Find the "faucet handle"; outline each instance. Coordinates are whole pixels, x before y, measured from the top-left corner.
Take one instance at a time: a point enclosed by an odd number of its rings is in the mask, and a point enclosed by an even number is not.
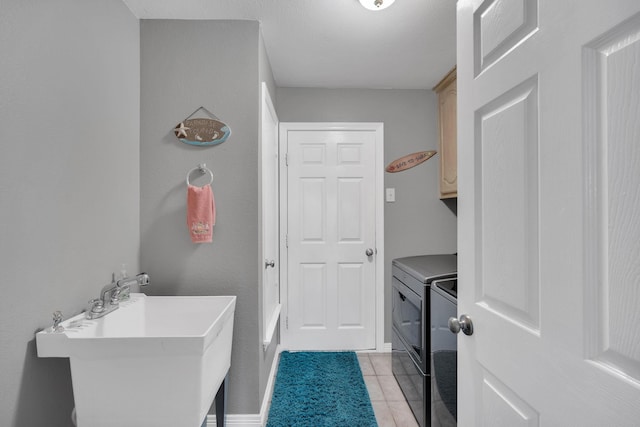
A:
[[[113,291],[110,302],[113,305],[118,305],[122,301],[130,299],[130,285],[126,284],[125,285],[119,286]]]
[[[52,330],[56,332],[60,332],[64,330],[64,329],[60,324],[63,320],[63,316],[61,311],[55,311],[53,314],[53,323]]]
[[[93,313],[100,313],[104,311],[105,307],[104,308],[104,303],[101,299],[97,298],[89,301],[89,305],[88,310],[89,311]]]
[[[112,293],[112,295],[110,299],[110,304],[113,305],[118,305],[120,301],[120,291],[121,290],[117,289]]]

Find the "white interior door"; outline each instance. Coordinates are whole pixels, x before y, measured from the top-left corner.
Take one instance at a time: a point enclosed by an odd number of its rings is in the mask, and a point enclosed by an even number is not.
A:
[[[551,0],[458,0],[459,282],[458,314],[468,314],[473,321],[474,335],[459,335],[458,426],[640,426],[640,278],[640,20],[639,0],[584,0],[579,2]]]
[[[263,307],[263,344],[265,348],[271,343],[278,322],[281,309],[279,279],[280,262],[279,257],[279,184],[278,179],[279,163],[278,154],[279,146],[278,133],[279,125],[278,118],[266,85],[262,82],[262,114],[261,125],[262,129],[261,166],[262,246],[263,287],[262,291]]]
[[[376,152],[382,139],[382,125],[361,127],[345,125],[317,124],[300,125],[288,124],[282,131],[283,144],[287,154],[287,224],[286,228],[287,256],[287,278],[286,327],[283,340],[287,348],[313,350],[372,349],[376,347],[376,304],[379,299],[376,278],[376,198],[381,191],[376,191]]]

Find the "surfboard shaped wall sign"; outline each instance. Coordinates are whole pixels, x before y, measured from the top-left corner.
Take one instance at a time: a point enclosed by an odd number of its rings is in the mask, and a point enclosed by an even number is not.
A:
[[[424,162],[429,159],[437,153],[436,151],[421,151],[404,156],[389,163],[385,169],[386,172],[393,173],[404,171],[414,167]]]
[[[200,107],[184,120],[174,127],[174,133],[179,140],[184,143],[195,146],[208,146],[217,145],[226,141],[231,134],[231,130],[226,124],[221,121],[212,113],[204,107]],[[205,118],[192,118],[197,112],[203,112],[210,117]]]

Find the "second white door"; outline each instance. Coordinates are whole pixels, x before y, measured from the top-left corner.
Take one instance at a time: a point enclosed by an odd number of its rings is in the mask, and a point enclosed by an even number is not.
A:
[[[318,126],[312,130],[289,126],[281,131],[286,154],[286,168],[287,222],[286,231],[287,253],[287,309],[284,341],[287,348],[313,350],[342,350],[373,349],[376,345],[376,214],[375,186],[376,144],[382,136],[382,124],[375,130],[352,130]]]
[[[517,426],[636,427],[640,425],[640,334],[636,328],[640,319],[640,175],[637,170],[640,158],[640,3],[636,0],[585,0],[578,2],[550,0],[458,0],[458,116],[459,272],[458,312],[473,319],[473,334],[458,337],[458,425],[472,427]]]

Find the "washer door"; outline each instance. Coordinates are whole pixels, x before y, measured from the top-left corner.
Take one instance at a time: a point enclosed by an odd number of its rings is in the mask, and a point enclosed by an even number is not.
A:
[[[393,325],[404,342],[410,355],[421,369],[426,372],[426,365],[424,361],[426,352],[424,349],[424,340],[422,316],[423,301],[418,295],[396,278],[394,277],[392,281],[393,288],[392,305],[392,313]]]
[[[457,336],[449,331],[448,322],[449,317],[457,317],[457,307],[456,300],[450,292],[455,286],[455,278],[432,283],[430,291],[430,307],[431,349],[431,378],[433,394],[432,399],[432,417],[436,417],[442,426],[455,426],[457,418]]]

